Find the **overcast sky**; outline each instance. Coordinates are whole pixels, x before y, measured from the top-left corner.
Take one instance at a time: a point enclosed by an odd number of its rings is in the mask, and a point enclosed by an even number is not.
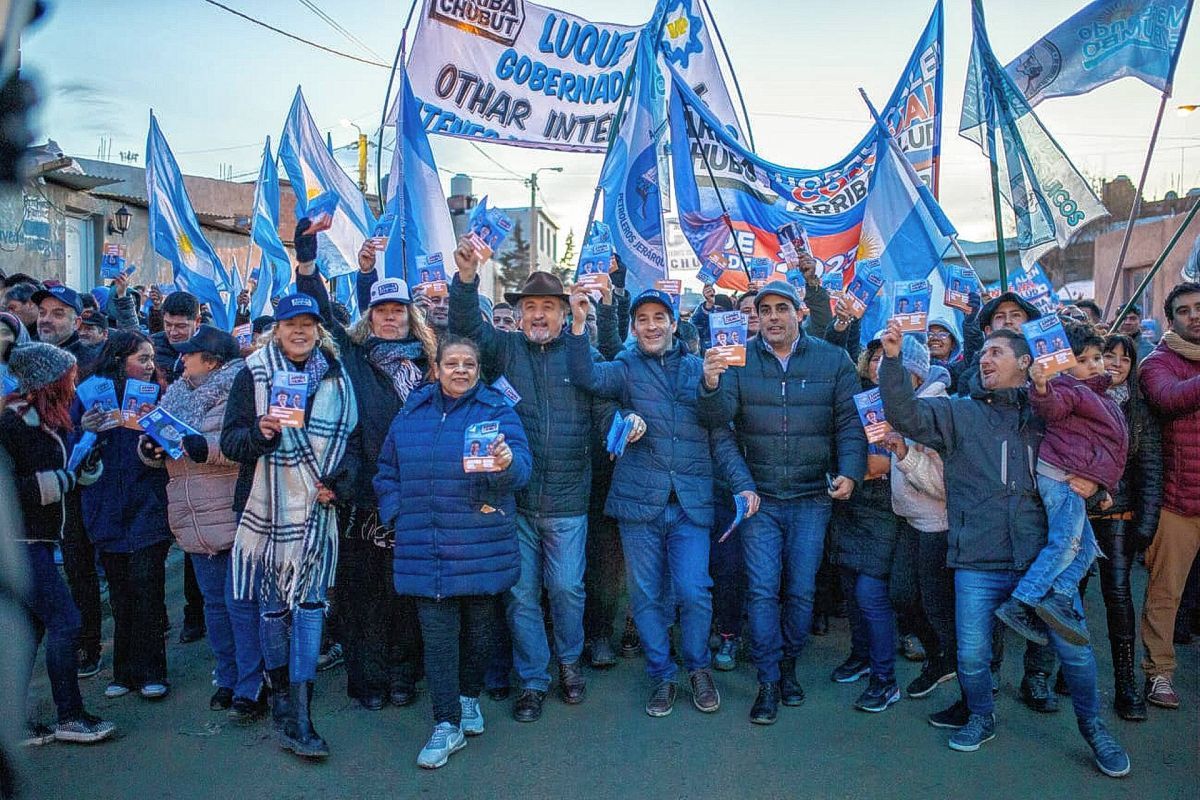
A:
[[[338,124],[345,117],[372,131],[378,126],[389,71],[340,58],[279,36],[200,0],[50,0],[51,14],[23,43],[24,68],[39,77],[44,100],[38,119],[38,135],[55,139],[68,154],[95,158],[102,137],[110,137],[113,151],[144,152],[149,110],[152,106],[185,173],[218,177],[223,166],[253,180],[265,135],[277,140],[297,83],[302,85],[318,127],[332,132],[335,147],[353,142],[356,133]],[[868,117],[855,89],[861,86],[880,103],[889,95],[933,6],[933,0],[709,0],[745,94],[759,153],[772,162],[817,168],[840,159],[867,129]],[[1159,96],[1151,87],[1126,78],[1082,97],[1047,100],[1037,113],[1086,176],[1094,178],[1139,174]],[[971,36],[968,0],[947,0],[941,201],[964,238],[993,238],[987,164],[977,147],[956,135]],[[221,0],[226,4],[301,36],[356,55],[391,62],[409,6],[408,0],[313,0],[375,54],[346,39],[298,0]],[[1177,117],[1175,105],[1200,102],[1200,33],[1193,29],[1183,49],[1170,111],[1164,121],[1148,187],[1149,197],[1200,185],[1200,113]],[[564,173],[540,176],[547,208],[565,232],[584,227],[602,157],[531,151],[485,144],[486,152],[510,171],[523,175],[540,166],[563,165]],[[1083,5],[1085,0],[990,0],[987,4],[990,38],[999,58],[1005,62]],[[490,194],[497,206],[528,204],[528,191],[513,176],[459,140],[431,137],[439,167],[476,176],[476,194]],[[549,4],[596,20],[634,24],[647,20],[653,0],[552,0]]]

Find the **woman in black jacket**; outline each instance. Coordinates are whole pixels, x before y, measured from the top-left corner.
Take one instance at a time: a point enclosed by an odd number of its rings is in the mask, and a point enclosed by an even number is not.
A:
[[[1115,680],[1114,707],[1121,719],[1136,721],[1147,720],[1147,710],[1134,676],[1135,624],[1130,582],[1130,572],[1136,553],[1148,545],[1157,529],[1163,489],[1161,433],[1158,423],[1143,399],[1138,382],[1137,347],[1133,340],[1124,335],[1114,334],[1107,337],[1104,348],[1105,368],[1114,381],[1107,394],[1122,407],[1130,434],[1130,442],[1124,475],[1112,495],[1115,505],[1090,520],[1104,557],[1098,560],[1101,589],[1106,609]]]

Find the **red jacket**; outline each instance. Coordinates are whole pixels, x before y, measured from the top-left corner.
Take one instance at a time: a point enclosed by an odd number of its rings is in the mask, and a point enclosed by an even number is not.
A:
[[[1064,372],[1049,381],[1045,395],[1031,387],[1029,398],[1035,411],[1046,423],[1045,434],[1039,450],[1039,459],[1069,473],[1095,481],[1111,492],[1118,484],[1123,474],[1128,452],[1129,435],[1123,412],[1116,403],[1104,394],[1112,379],[1104,374],[1082,382]]]
[[[1190,361],[1161,343],[1139,366],[1139,379],[1145,397],[1162,424],[1162,449],[1164,461],[1164,490],[1163,507],[1176,514],[1187,517],[1200,517],[1200,362]]]

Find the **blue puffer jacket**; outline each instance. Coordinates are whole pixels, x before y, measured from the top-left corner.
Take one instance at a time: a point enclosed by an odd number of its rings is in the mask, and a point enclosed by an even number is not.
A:
[[[482,385],[455,401],[445,397],[439,384],[415,389],[392,424],[380,454],[374,484],[382,521],[395,527],[394,584],[397,594],[439,599],[454,596],[498,594],[514,586],[520,571],[516,538],[514,493],[526,485],[531,474],[531,455],[521,421],[499,393]],[[513,463],[503,473],[465,473],[462,460],[465,431],[470,424],[496,420],[513,454]]]
[[[717,389],[711,392],[699,381],[697,410],[702,421],[713,427],[733,422],[737,439],[760,495],[780,500],[826,497],[826,472],[847,476],[861,486],[866,470],[866,438],[852,397],[860,390],[860,381],[845,350],[809,335],[801,330],[786,370],[758,336],[751,338],[746,347],[746,367],[731,367],[721,376]]]
[[[82,521],[88,537],[99,551],[107,553],[131,553],[161,542],[172,540],[167,515],[167,485],[169,476],[163,465],[149,466],[138,456],[138,442],[142,432],[121,427],[98,433],[98,447],[105,470],[98,481],[81,489]],[[71,411],[77,426],[84,410],[76,400]],[[122,396],[123,387],[117,386],[118,396]]]
[[[689,354],[686,345],[677,341],[674,349],[659,358],[645,355],[636,344],[619,353],[613,363],[593,363],[586,336],[567,335],[572,383],[602,397],[618,400],[624,411],[636,413],[646,422],[646,433],[617,460],[604,513],[621,521],[648,522],[655,519],[666,506],[673,490],[689,520],[705,529],[713,524],[713,494],[714,460],[720,475],[735,492],[754,491],[754,483],[737,447],[731,430],[727,426],[705,427],[696,414],[697,385],[702,375],[702,359]]]

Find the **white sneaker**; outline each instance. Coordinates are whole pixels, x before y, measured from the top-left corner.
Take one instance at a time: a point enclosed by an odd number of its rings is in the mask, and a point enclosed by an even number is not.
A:
[[[485,729],[484,719],[478,698],[460,696],[461,716],[461,729],[466,736],[477,736],[483,734]]]
[[[445,721],[436,725],[430,739],[420,752],[417,760],[418,766],[428,769],[435,769],[445,765],[450,755],[466,746],[466,739],[461,728]]]
[[[140,690],[141,696],[146,699],[160,699],[166,696],[169,692],[169,688],[166,684],[156,682],[144,685]]]
[[[121,697],[130,693],[130,688],[120,683],[112,682],[105,688],[104,696],[109,699],[113,699]]]

